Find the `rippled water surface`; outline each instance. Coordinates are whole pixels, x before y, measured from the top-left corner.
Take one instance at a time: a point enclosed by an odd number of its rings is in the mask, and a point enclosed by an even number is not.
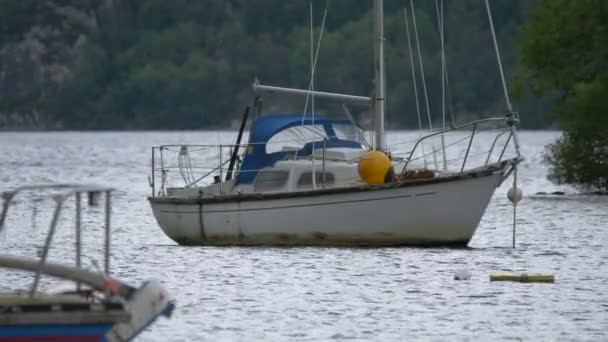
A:
[[[560,340],[593,341],[608,340],[608,197],[580,195],[571,189],[557,187],[546,180],[546,167],[542,163],[543,147],[560,136],[555,132],[523,132],[520,138],[525,159],[519,177],[526,196],[518,209],[517,249],[511,249],[512,208],[504,195],[511,184],[503,184],[497,191],[468,249],[424,248],[244,248],[180,247],[163,235],[156,223],[147,202],[150,146],[163,143],[231,143],[234,132],[122,132],[118,133],[0,133],[0,191],[20,185],[44,182],[77,182],[110,185],[118,189],[113,202],[113,272],[116,277],[137,284],[148,278],[162,279],[175,299],[178,307],[170,320],[161,319],[140,337],[138,341],[365,340]],[[42,243],[52,202],[39,202],[36,217],[32,217],[31,203],[21,202],[9,218],[7,231],[0,236],[0,249],[4,252],[34,256]],[[491,283],[488,278],[490,271],[553,272],[557,278],[556,284]],[[69,260],[73,253],[72,204],[62,216],[62,224],[50,256],[51,261]],[[102,209],[85,209],[84,218],[86,228],[85,245],[92,259],[99,258]],[[0,269],[0,291],[27,288],[32,278]],[[452,280],[458,270],[469,270],[472,279],[465,281]],[[566,191],[564,196],[532,195],[540,191],[557,191]],[[53,289],[61,285],[46,281],[42,288]],[[395,133],[396,139],[409,133]]]

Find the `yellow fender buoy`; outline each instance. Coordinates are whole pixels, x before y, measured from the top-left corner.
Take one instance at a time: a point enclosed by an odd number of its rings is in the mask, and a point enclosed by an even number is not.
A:
[[[392,164],[389,158],[385,153],[378,151],[369,151],[361,158],[358,164],[358,175],[368,184],[373,185],[384,184],[387,174],[392,167]]]
[[[553,274],[545,273],[511,273],[499,272],[490,273],[490,281],[509,281],[529,283],[555,283],[555,278]]]

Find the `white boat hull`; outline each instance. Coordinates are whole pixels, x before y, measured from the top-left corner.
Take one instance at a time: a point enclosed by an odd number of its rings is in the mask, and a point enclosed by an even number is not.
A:
[[[473,177],[459,177],[449,180],[416,183],[405,186],[382,186],[360,191],[347,191],[332,193],[297,195],[280,198],[266,197],[258,199],[214,201],[207,201],[203,199],[154,197],[149,198],[156,219],[166,235],[178,243],[185,245],[320,245],[345,246],[444,245],[465,245],[470,241],[493,194],[503,177],[503,169]]]

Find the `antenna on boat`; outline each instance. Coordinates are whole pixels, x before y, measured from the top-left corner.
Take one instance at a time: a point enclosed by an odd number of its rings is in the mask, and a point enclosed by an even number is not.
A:
[[[374,105],[374,110],[375,146],[376,150],[382,151],[385,149],[384,134],[385,97],[385,72],[384,49],[383,0],[374,0],[374,53],[375,61],[374,65],[375,73],[375,87],[373,103]]]
[[[237,159],[241,141],[245,127],[249,115],[250,109],[248,105],[244,111],[243,118],[239,130],[234,148],[233,148],[225,180],[228,181],[232,179],[233,172],[235,164]]]

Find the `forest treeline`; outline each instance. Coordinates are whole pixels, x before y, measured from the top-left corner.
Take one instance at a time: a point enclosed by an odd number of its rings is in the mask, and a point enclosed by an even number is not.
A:
[[[0,128],[77,129],[191,129],[227,127],[252,100],[251,84],[256,78],[265,84],[306,88],[310,80],[310,0],[171,0],[0,0]],[[444,10],[445,44],[449,81],[447,111],[459,122],[478,117],[502,115],[505,109],[486,11],[483,0],[446,0]],[[316,44],[319,37],[324,10],[329,9],[321,42],[314,89],[369,96],[373,88],[371,1],[325,0],[312,2]],[[413,31],[409,1],[385,0],[385,21],[387,80],[387,122],[392,128],[415,128],[418,124],[406,34],[404,7],[408,10],[412,35]],[[521,73],[519,41],[522,26],[538,1],[522,0],[493,0],[494,21],[506,71],[525,128],[551,128],[556,120],[547,97],[539,99],[513,86],[516,75]],[[415,10],[432,120],[437,126],[441,119],[441,51],[435,2],[416,0]],[[298,97],[266,100],[263,107],[270,111],[303,111],[304,99]],[[419,100],[424,101],[420,87]],[[421,82],[417,65],[419,87]]]

